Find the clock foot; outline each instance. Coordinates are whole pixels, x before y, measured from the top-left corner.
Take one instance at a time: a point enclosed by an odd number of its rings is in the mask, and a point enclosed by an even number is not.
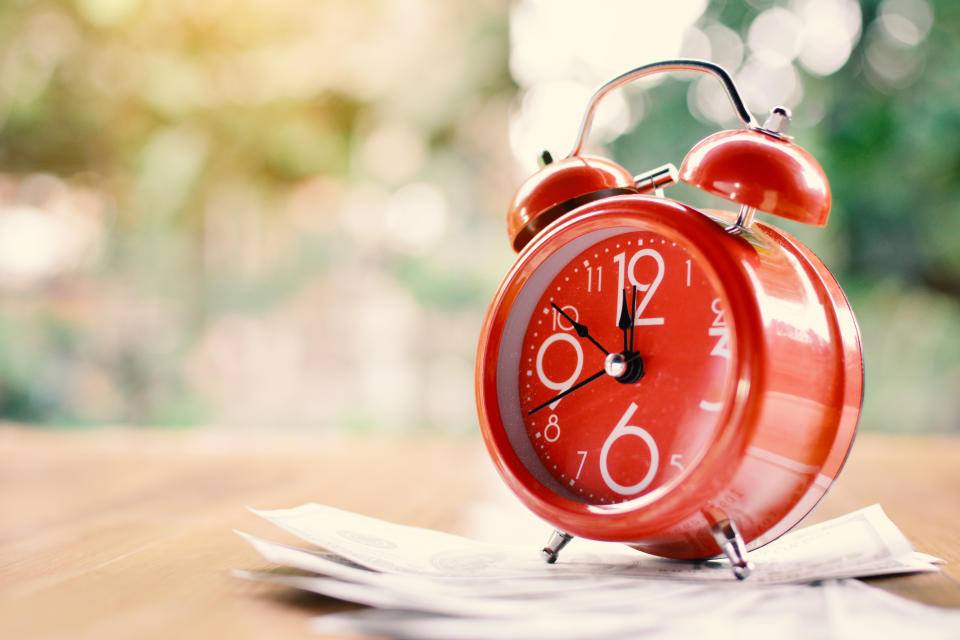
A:
[[[733,573],[738,580],[744,580],[750,575],[754,568],[754,564],[748,560],[744,541],[735,524],[731,519],[725,518],[714,523],[712,527],[712,533],[721,550],[727,557],[731,563]]]
[[[550,537],[547,544],[540,552],[541,556],[547,563],[552,564],[556,562],[559,552],[575,537],[559,530],[554,530]]]

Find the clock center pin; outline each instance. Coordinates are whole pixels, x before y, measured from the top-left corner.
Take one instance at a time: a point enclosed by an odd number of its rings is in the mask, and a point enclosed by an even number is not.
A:
[[[626,352],[624,353],[609,353],[604,360],[604,370],[606,374],[614,378],[619,382],[626,384],[635,382],[644,376],[644,369],[643,362],[638,352]]]
[[[627,362],[623,355],[619,353],[609,353],[604,360],[604,369],[607,374],[615,378],[619,378],[625,374],[627,370]]]

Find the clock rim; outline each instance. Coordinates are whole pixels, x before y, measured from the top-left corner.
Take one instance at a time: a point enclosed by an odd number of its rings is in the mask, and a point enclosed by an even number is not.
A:
[[[763,343],[759,309],[747,275],[738,262],[724,247],[729,238],[720,224],[699,211],[681,203],[652,196],[636,195],[604,199],[581,207],[554,222],[521,252],[511,269],[503,279],[484,320],[476,362],[477,402],[483,439],[500,475],[525,506],[543,519],[573,536],[634,543],[657,533],[701,510],[734,476],[758,421],[757,394],[751,393],[752,383],[761,367]],[[657,491],[614,505],[589,504],[561,496],[537,481],[511,445],[499,408],[497,373],[500,346],[512,305],[532,275],[557,251],[580,236],[602,229],[621,226],[649,230],[680,240],[688,251],[692,250],[716,290],[723,296],[730,312],[732,364],[718,424],[701,458],[657,496]]]

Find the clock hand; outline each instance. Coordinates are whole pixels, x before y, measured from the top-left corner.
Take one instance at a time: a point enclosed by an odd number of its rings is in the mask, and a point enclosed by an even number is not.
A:
[[[606,355],[610,353],[591,336],[590,337],[588,328],[584,325],[577,322],[572,318],[557,305],[551,301],[551,304],[557,312],[564,316],[572,325],[578,336],[582,338],[586,338],[591,342]]]
[[[633,320],[627,306],[626,287],[621,291],[622,295],[621,308],[617,326],[623,333],[623,353],[629,353],[632,342],[632,328]]]
[[[639,358],[639,354],[635,353],[624,359],[620,354],[609,354],[608,360],[612,359],[615,364],[609,365],[605,362],[605,368],[582,380],[571,387],[561,392],[540,405],[528,411],[528,416],[540,410],[570,394],[607,373],[616,379],[617,376],[610,372],[617,371],[620,377],[627,371],[625,365]]]
[[[636,310],[636,286],[634,285],[632,289],[632,300],[629,308],[632,311],[627,311],[627,306],[626,287],[622,292],[621,312],[618,321],[617,326],[623,333],[623,353],[626,354],[633,352],[633,345]]]
[[[529,411],[528,416],[542,409],[591,382],[596,379],[606,374],[606,369],[601,369],[600,371],[592,375],[548,400],[542,404]]]

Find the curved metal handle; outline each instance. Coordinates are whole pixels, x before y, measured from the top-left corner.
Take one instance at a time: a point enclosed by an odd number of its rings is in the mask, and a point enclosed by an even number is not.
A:
[[[653,63],[636,68],[617,77],[603,85],[591,98],[584,116],[576,142],[570,156],[578,155],[581,151],[590,130],[598,103],[609,92],[635,80],[656,73],[674,71],[695,71],[713,75],[723,84],[736,114],[747,129],[759,129],[758,125],[744,103],[731,77],[722,67],[710,62],[691,59],[677,59]]]

